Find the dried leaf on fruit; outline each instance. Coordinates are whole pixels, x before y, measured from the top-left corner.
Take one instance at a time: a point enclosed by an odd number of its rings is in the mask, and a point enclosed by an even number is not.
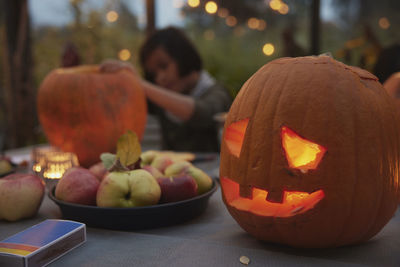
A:
[[[139,140],[136,134],[137,133],[131,132],[133,131],[128,131],[127,133],[123,135],[118,139],[117,146],[117,153],[116,155],[122,165],[127,167],[135,163],[139,160],[141,153],[141,148]]]

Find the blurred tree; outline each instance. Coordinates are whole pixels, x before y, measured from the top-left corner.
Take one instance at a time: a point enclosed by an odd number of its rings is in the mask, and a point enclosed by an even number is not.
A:
[[[72,12],[74,19],[73,26],[77,29],[81,28],[82,22],[82,5],[84,4],[85,0],[70,0],[70,8]]]
[[[5,88],[4,80],[4,76],[3,65],[4,59],[3,54],[5,49],[0,48],[0,154],[3,150],[4,143],[5,137],[5,121],[4,114],[5,110],[4,97],[4,86]],[[4,44],[5,43],[4,36],[4,17],[5,13],[3,8],[0,8],[0,44]],[[1,4],[0,4],[1,7],[3,5]]]
[[[331,6],[338,19],[336,19],[337,23],[344,34],[345,40],[341,37],[342,43],[342,48],[338,50],[336,54],[344,61],[348,64],[355,65],[368,70],[374,73],[374,67],[381,52],[384,48],[392,45],[397,42],[400,42],[400,31],[398,31],[398,25],[400,25],[400,18],[397,13],[400,9],[400,1],[394,0],[380,0],[379,2],[372,0],[332,0]]]
[[[247,30],[251,21],[255,19],[261,20],[264,26],[256,26],[254,30],[258,31],[265,36],[270,36],[272,32],[281,35],[286,28],[293,25],[297,25],[299,35],[305,36],[308,32],[312,38],[304,38],[307,52],[312,48],[314,53],[319,49],[319,26],[313,24],[319,24],[319,0],[286,0],[282,1],[275,0],[274,2],[281,5],[281,9],[274,9],[270,6],[272,1],[260,0],[247,0],[249,1],[235,0],[228,1],[222,0],[215,0],[218,6],[218,14],[210,15],[204,11],[204,5],[206,1],[201,1],[201,5],[195,8],[187,6],[182,10],[188,16],[187,20],[188,24],[204,30],[212,28],[220,35],[226,35],[229,29],[236,30],[242,27]],[[227,21],[234,21],[232,24]]]
[[[310,54],[314,55],[318,55],[320,52],[320,23],[321,25],[320,18],[320,0],[312,0],[311,7],[311,11],[310,32]]]
[[[305,49],[300,46],[295,40],[294,35],[296,30],[296,26],[294,25],[290,25],[283,30],[282,35],[283,43],[283,47],[282,56],[287,57],[294,57],[305,56],[308,54],[305,50]]]
[[[35,84],[38,86],[48,72],[60,66],[63,52],[68,43],[73,43],[75,47],[75,52],[80,58],[80,64],[97,64],[108,58],[118,58],[118,53],[123,49],[127,49],[131,52],[131,56],[128,60],[135,64],[137,59],[136,55],[144,33],[138,26],[137,18],[131,11],[128,5],[130,0],[121,0],[105,1],[103,6],[93,8],[88,0],[75,0],[69,2],[70,8],[73,18],[69,24],[59,27],[48,25],[34,28],[33,48],[35,63]],[[117,20],[112,22],[107,20],[107,14],[111,11],[115,11],[117,15]]]
[[[5,148],[12,148],[26,145],[32,143],[34,138],[34,127],[36,119],[35,112],[35,90],[31,83],[32,63],[29,14],[28,11],[27,0],[21,0],[9,1],[3,0],[1,3],[1,9],[5,11],[3,15],[4,25],[2,29],[2,35],[4,39],[3,54],[4,90],[2,91],[3,95],[4,106],[1,107],[5,115],[5,133],[7,142],[5,144]]]
[[[120,15],[119,16],[118,25],[119,27],[123,27],[133,32],[138,31],[139,31],[138,24],[138,20],[137,18],[130,10],[127,3],[130,0],[120,1],[117,7],[118,10]]]
[[[228,1],[222,0],[215,0],[219,7],[229,10],[229,14],[237,18],[239,23],[246,23],[250,17],[260,17],[261,14],[266,15],[265,13],[270,11],[266,6],[265,1],[257,0],[250,0],[246,1],[238,0],[232,0]]]
[[[331,7],[339,17],[341,21],[343,21],[346,26],[347,30],[351,31],[353,29],[348,25],[352,25],[359,24],[363,25],[366,23],[370,24],[372,22],[379,16],[388,16],[393,20],[398,22],[399,18],[398,13],[400,9],[400,1],[396,0],[378,0],[380,1],[372,0],[331,0]]]
[[[304,10],[304,6],[309,6],[308,0],[284,0],[290,6],[290,10],[287,14],[283,15],[276,10],[272,10],[268,5],[268,1],[262,0],[232,0],[228,1],[224,0],[215,0],[218,6],[219,12],[223,11],[215,16],[205,16],[204,6],[201,5],[197,8],[193,8],[186,6],[183,10],[186,15],[201,27],[209,27],[216,20],[218,20],[218,16],[224,19],[228,16],[234,17],[237,25],[246,25],[251,17],[252,18],[264,19],[268,24],[267,28],[276,26],[280,24],[295,20],[298,16],[298,13],[302,13]],[[221,14],[227,12],[225,16]],[[203,5],[206,1],[202,1]]]
[[[287,53],[299,55],[308,54],[309,48],[310,0],[285,0],[279,3],[287,3],[286,10],[277,11],[270,8],[269,1],[261,0],[235,0],[229,1],[217,0],[218,10],[215,14],[208,14],[205,10],[205,0],[198,6],[193,8],[187,5],[182,9],[185,16],[185,28],[188,34],[195,42],[204,60],[205,68],[218,80],[228,87],[234,97],[246,80],[260,67],[270,61]],[[296,24],[296,31],[291,31],[289,49],[285,51],[285,42],[289,39],[284,36],[284,30]],[[266,43],[273,44],[274,50],[272,54],[267,55],[263,52],[263,48]]]
[[[153,0],[146,0],[146,15],[147,21],[146,30],[146,34],[149,35],[153,32],[154,32],[155,28],[156,21],[155,20],[155,1]]]

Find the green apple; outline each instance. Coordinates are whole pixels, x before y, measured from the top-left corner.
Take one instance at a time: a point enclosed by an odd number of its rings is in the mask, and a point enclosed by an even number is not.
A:
[[[97,200],[97,206],[102,207],[132,207],[154,205],[158,203],[161,195],[161,190],[157,181],[148,171],[140,169],[120,172],[111,172],[104,178],[99,187],[96,198]]]
[[[19,173],[17,174],[10,174],[0,179],[0,218],[10,221],[16,221],[25,218],[33,217],[37,212],[41,204],[45,191],[45,186],[43,180],[37,176],[32,174],[25,174]]]
[[[0,159],[0,175],[2,175],[8,173],[12,170],[12,166],[10,162],[9,161],[4,159]]]
[[[166,168],[164,173],[166,177],[167,176],[187,175],[193,177],[197,184],[198,188],[197,187],[197,192],[199,195],[204,193],[210,190],[212,186],[212,181],[211,177],[206,174],[205,172],[198,168],[194,166],[189,162],[183,161],[179,162],[177,162],[170,165]]]
[[[156,168],[162,173],[164,173],[164,171],[167,167],[175,162],[173,158],[169,155],[165,154],[158,154],[160,155],[156,155],[152,162],[150,166],[152,166]]]
[[[144,152],[143,152],[140,157],[141,159],[141,165],[142,167],[146,165],[150,165],[156,156],[160,152],[153,150],[149,150]]]
[[[168,166],[164,171],[165,176],[172,176],[176,174],[178,174],[182,172],[185,172],[187,168],[192,167],[194,167],[193,164],[187,161],[178,161],[180,162],[176,162]]]

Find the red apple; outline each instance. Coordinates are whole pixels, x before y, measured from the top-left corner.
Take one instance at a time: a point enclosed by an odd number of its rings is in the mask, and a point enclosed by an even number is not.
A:
[[[200,169],[192,165],[191,163],[187,162],[177,162],[170,165],[165,169],[164,174],[167,176],[175,176],[186,175],[192,177],[196,182],[198,187],[197,188],[197,192],[199,195],[204,193],[208,191],[212,188],[213,182],[212,178],[210,176]]]
[[[74,167],[67,170],[56,186],[55,195],[57,199],[67,202],[86,205],[96,205],[96,196],[98,187],[100,183],[97,177],[91,172],[87,169],[80,167]]]
[[[45,190],[45,186],[43,180],[37,176],[32,174],[25,174],[19,173],[17,174],[10,174],[0,179],[0,219],[4,219],[10,221],[16,221],[20,219],[32,217],[36,214],[41,204]]]
[[[105,167],[103,163],[104,162],[98,162],[90,167],[89,170],[90,171],[98,178],[100,182],[104,179],[105,175],[109,172],[108,171]]]
[[[187,175],[182,175],[178,176],[162,177],[156,179],[159,184],[161,189],[161,196],[160,203],[164,203],[173,202],[184,200],[193,197],[197,195],[197,184],[195,180],[191,177]]]

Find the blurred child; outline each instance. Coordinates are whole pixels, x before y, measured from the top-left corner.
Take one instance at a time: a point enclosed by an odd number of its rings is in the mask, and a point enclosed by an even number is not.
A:
[[[221,85],[203,69],[201,58],[195,47],[182,31],[173,27],[169,27],[157,31],[147,38],[140,50],[140,62],[143,69],[145,78],[142,82],[149,104],[149,111],[157,116],[160,123],[162,135],[162,149],[180,151],[207,152],[219,152],[218,130],[217,123],[213,118],[215,114],[228,111],[232,100],[227,90]],[[113,60],[107,60],[101,66],[101,70],[105,72],[112,72],[122,68],[128,68],[135,72],[134,67],[129,64]]]

